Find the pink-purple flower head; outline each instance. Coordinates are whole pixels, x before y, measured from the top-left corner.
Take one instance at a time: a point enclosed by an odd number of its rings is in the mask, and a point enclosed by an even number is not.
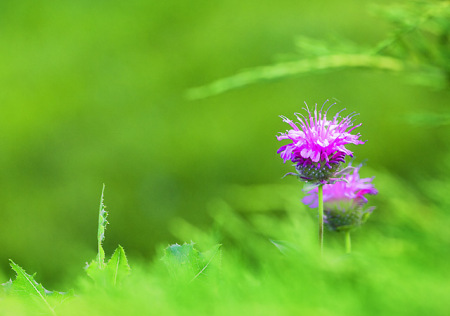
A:
[[[327,184],[323,186],[323,191],[325,222],[330,229],[340,231],[353,228],[359,226],[365,222],[374,208],[365,208],[367,201],[366,195],[376,195],[378,192],[372,183],[373,178],[360,178],[359,173],[360,166],[353,169],[353,173],[348,174],[344,177],[344,181],[337,182],[333,184]],[[309,195],[302,199],[303,203],[313,208],[318,207],[318,188],[316,187],[308,192]]]
[[[345,117],[339,115],[343,110],[339,111],[331,120],[327,120],[327,111],[336,103],[334,103],[323,113],[323,106],[329,101],[327,100],[319,111],[317,111],[317,103],[312,114],[307,105],[305,110],[309,116],[307,117],[299,113],[294,113],[299,122],[294,122],[286,117],[281,115],[283,121],[289,124],[293,128],[277,136],[278,141],[290,139],[291,143],[281,146],[277,152],[285,162],[289,160],[293,162],[299,175],[303,180],[313,182],[325,184],[331,179],[336,172],[340,164],[345,161],[346,156],[353,157],[353,153],[345,147],[348,144],[364,144],[364,141],[359,140],[360,134],[350,134],[353,130],[362,124],[353,125],[353,117],[358,114],[353,113]]]

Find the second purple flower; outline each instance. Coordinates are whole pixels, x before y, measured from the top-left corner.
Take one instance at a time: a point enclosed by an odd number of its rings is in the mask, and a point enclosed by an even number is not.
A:
[[[375,195],[379,192],[375,188],[372,182],[374,178],[360,178],[359,171],[361,166],[353,169],[352,173],[348,174],[344,177],[345,181],[341,181],[334,184],[327,184],[323,186],[323,194],[325,217],[325,222],[331,231],[344,231],[353,229],[363,224],[375,207],[366,207],[367,200],[366,195]],[[303,198],[302,202],[312,208],[318,207],[318,187],[308,191],[308,195]]]

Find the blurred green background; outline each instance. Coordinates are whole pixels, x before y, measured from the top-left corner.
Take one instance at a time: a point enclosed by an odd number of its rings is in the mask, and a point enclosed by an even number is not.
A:
[[[311,105],[335,98],[350,111],[359,112],[360,132],[368,141],[364,146],[352,147],[358,162],[367,159],[374,176],[379,172],[387,173],[404,185],[425,204],[434,202],[425,193],[423,181],[433,179],[448,180],[450,173],[443,162],[449,159],[449,126],[410,120],[415,115],[431,113],[439,116],[448,113],[449,90],[410,85],[403,77],[379,71],[345,70],[254,85],[201,100],[188,100],[185,96],[187,90],[233,74],[245,68],[268,64],[294,50],[294,38],[300,34],[321,39],[333,33],[369,47],[383,39],[389,31],[388,23],[370,12],[367,2],[350,0],[340,1],[195,1],[84,1],[66,2],[0,1],[0,159],[2,167],[0,172],[1,242],[0,264],[4,274],[9,277],[8,258],[12,258],[30,272],[38,271],[41,281],[50,287],[59,285],[74,277],[96,253],[96,232],[99,201],[102,183],[106,183],[105,202],[110,212],[105,248],[109,254],[119,242],[132,260],[154,257],[156,244],[180,242],[173,234],[173,220],[180,217],[202,228],[212,223],[206,210],[211,200],[225,195],[230,185],[250,186],[255,185],[288,184],[297,187],[300,211],[301,186],[293,179],[279,179],[292,168],[283,164],[276,152],[279,145],[274,135],[288,128],[278,116],[299,112],[304,100]],[[386,216],[384,220],[367,224],[381,230],[391,214],[379,207],[379,216]],[[380,188],[380,197],[391,194]]]

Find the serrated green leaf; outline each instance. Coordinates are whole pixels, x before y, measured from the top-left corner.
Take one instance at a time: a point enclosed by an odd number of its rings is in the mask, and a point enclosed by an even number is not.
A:
[[[196,279],[208,269],[215,258],[220,258],[220,245],[215,246],[207,252],[202,253],[195,249],[193,241],[189,244],[185,243],[182,245],[176,244],[170,245],[165,249],[163,258],[162,259],[169,271],[169,272],[175,279],[183,281],[192,281]]]
[[[106,267],[106,271],[108,275],[109,280],[114,286],[121,283],[123,279],[129,275],[131,270],[126,257],[123,247],[119,245],[116,249],[111,258],[108,262]]]
[[[162,259],[168,269],[170,274],[176,279],[181,280],[188,280],[193,278],[197,274],[200,269],[200,260],[199,253],[194,247],[194,243],[192,242],[188,244],[186,242],[182,245],[176,244],[170,245],[165,249],[163,258]]]
[[[46,290],[42,285],[34,280],[34,275],[30,275],[26,273],[24,269],[19,266],[10,259],[10,265],[12,269],[16,272],[16,278],[14,281],[10,280],[2,285],[5,292],[13,295],[17,295],[23,297],[28,297],[33,299],[40,304],[45,306],[50,311],[52,315],[56,315],[54,308],[54,306],[61,303],[65,300],[73,295],[73,293],[66,293]]]
[[[125,277],[129,275],[131,269],[128,264],[124,249],[119,245],[107,263],[105,263],[105,253],[102,245],[105,235],[106,226],[108,223],[106,219],[108,214],[105,209],[104,200],[104,192],[105,186],[104,183],[101,196],[99,212],[98,231],[97,237],[98,241],[98,253],[95,260],[86,266],[85,270],[88,276],[95,281],[96,284],[105,287],[114,286],[120,283]]]
[[[102,268],[99,267],[98,262],[94,260],[87,266],[85,270],[89,277],[93,279],[97,285],[105,287],[115,286],[121,283],[130,273],[131,269],[128,263],[125,253],[124,249],[119,245],[115,251],[106,265]]]
[[[188,264],[196,264],[199,259],[199,253],[194,247],[194,243],[192,242],[188,244],[184,243],[183,245],[175,244],[169,245],[165,250],[164,256],[162,260],[167,263],[174,263],[183,265]]]

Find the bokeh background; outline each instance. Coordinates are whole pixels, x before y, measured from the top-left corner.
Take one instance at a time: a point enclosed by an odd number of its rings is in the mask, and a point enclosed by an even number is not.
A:
[[[388,174],[426,206],[431,203],[424,182],[439,179],[444,183],[449,179],[449,125],[411,119],[421,114],[448,115],[449,90],[413,85],[404,77],[385,72],[350,69],[258,84],[199,100],[186,99],[187,90],[236,73],[242,69],[271,63],[294,50],[294,38],[300,35],[321,39],[335,33],[362,45],[373,46],[390,32],[390,25],[374,13],[364,1],[217,1],[100,1],[48,2],[24,1],[0,1],[0,140],[0,208],[0,265],[6,280],[11,274],[7,259],[12,258],[30,272],[38,271],[41,280],[50,287],[60,285],[81,272],[81,267],[95,256],[98,208],[102,184],[106,183],[105,202],[110,213],[104,249],[110,254],[119,242],[133,261],[154,258],[157,245],[183,241],[176,237],[176,219],[181,218],[201,228],[211,225],[210,202],[218,197],[230,199],[230,186],[246,187],[285,184],[297,187],[298,201],[302,197],[301,186],[292,178],[280,179],[292,167],[283,164],[276,152],[279,145],[274,135],[288,128],[278,116],[300,111],[304,101],[311,105],[335,98],[340,106],[360,113],[358,121],[364,123],[358,130],[368,142],[362,146],[352,147],[358,162],[366,159],[370,168],[365,175]],[[380,207],[369,224],[375,230],[382,230],[394,210]],[[380,197],[395,193],[380,188]]]

